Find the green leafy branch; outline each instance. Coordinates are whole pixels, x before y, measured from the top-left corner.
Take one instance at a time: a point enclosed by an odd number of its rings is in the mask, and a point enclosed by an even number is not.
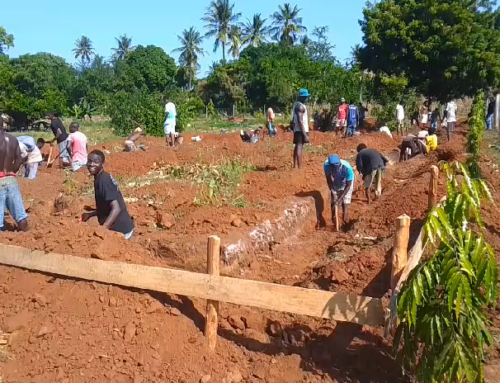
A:
[[[459,163],[449,164],[445,163],[442,167],[447,179],[447,199],[429,212],[424,227],[424,242],[433,245],[435,253],[413,270],[402,289],[398,306],[399,324],[394,341],[395,350],[402,360],[404,366],[415,372],[419,382],[484,382],[482,362],[484,347],[492,344],[492,339],[487,327],[489,323],[485,313],[486,308],[496,302],[498,294],[497,286],[498,270],[493,249],[485,240],[483,235],[484,225],[481,215],[481,202],[485,199],[492,200],[486,181],[472,178],[464,165]]]

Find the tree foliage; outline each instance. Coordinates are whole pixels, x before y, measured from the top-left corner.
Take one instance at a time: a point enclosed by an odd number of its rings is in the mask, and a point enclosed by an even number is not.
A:
[[[132,45],[132,38],[127,36],[125,33],[118,38],[115,38],[117,44],[117,48],[112,48],[113,54],[113,58],[116,60],[123,60],[127,55],[127,54],[135,49],[135,46]]]
[[[76,40],[75,44],[75,48],[73,50],[76,59],[81,59],[81,64],[83,68],[91,62],[92,58],[95,54],[95,51],[93,47],[92,41],[86,36],[82,36]]]
[[[492,343],[485,311],[488,306],[495,304],[497,297],[498,270],[493,249],[485,240],[482,230],[484,226],[481,215],[481,204],[484,199],[492,199],[485,181],[471,178],[465,166],[458,163],[444,165],[443,169],[447,178],[448,199],[430,211],[424,224],[425,242],[431,242],[436,252],[413,270],[403,287],[398,304],[398,316],[400,321],[393,344],[405,366],[415,372],[419,382],[480,382],[484,380],[482,362],[484,354],[484,347]]]
[[[145,88],[151,92],[164,92],[174,82],[177,69],[173,58],[166,54],[163,49],[152,45],[144,47],[140,45],[133,51],[128,54],[125,59],[119,62],[116,69],[117,75],[118,87],[122,89],[141,89]]]
[[[467,166],[473,177],[480,177],[480,170],[477,161],[478,161],[481,144],[484,135],[485,125],[485,109],[486,109],[484,93],[479,91],[474,100],[474,102],[470,117],[468,122],[469,128],[467,135],[467,151],[470,156],[467,162]]]
[[[299,16],[301,10],[296,4],[293,8],[289,3],[285,3],[283,6],[279,6],[279,10],[272,14],[271,17],[273,21],[273,25],[270,31],[276,41],[278,41],[285,45],[293,45],[299,38],[301,34],[307,31],[307,28],[302,25],[303,21],[302,17]]]
[[[174,50],[174,52],[180,52],[179,61],[180,65],[184,68],[184,72],[189,82],[189,89],[191,89],[194,80],[199,69],[199,64],[198,62],[199,56],[203,56],[205,52],[201,46],[203,38],[199,32],[194,27],[190,27],[190,29],[184,30],[180,36],[177,37],[182,46]]]
[[[255,14],[252,20],[248,20],[246,24],[243,27],[243,44],[247,44],[252,46],[257,47],[267,42],[267,36],[270,32],[270,27],[266,25],[267,19],[263,19],[260,14]]]
[[[5,53],[9,48],[14,46],[14,38],[12,34],[8,34],[6,30],[2,27],[0,25],[0,55]]]
[[[207,30],[205,37],[215,37],[214,48],[215,53],[219,47],[222,47],[222,58],[223,62],[226,62],[226,47],[229,41],[230,35],[231,27],[237,23],[241,13],[236,13],[234,10],[234,2],[232,5],[229,0],[213,0],[208,7],[202,20],[206,23],[205,27]]]
[[[442,102],[465,96],[473,96],[477,90],[495,87],[500,77],[500,32],[491,27],[493,14],[489,6],[491,2],[463,0],[384,0],[374,4],[368,3],[364,11],[364,19],[360,21],[365,45],[359,50],[358,59],[362,67],[379,75],[404,78],[408,80],[408,87],[416,89],[418,93]]]

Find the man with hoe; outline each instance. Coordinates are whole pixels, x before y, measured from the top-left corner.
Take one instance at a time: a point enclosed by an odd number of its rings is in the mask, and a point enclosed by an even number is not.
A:
[[[344,224],[347,224],[349,220],[349,207],[351,203],[354,186],[354,180],[355,178],[353,170],[349,162],[342,160],[336,155],[331,155],[324,163],[324,172],[329,189],[331,192],[331,199],[332,221],[336,226],[337,222],[337,215],[336,213],[339,205],[342,204],[343,210],[343,220]]]
[[[294,168],[300,169],[302,158],[302,153],[303,145],[309,142],[309,125],[308,112],[306,106],[307,101],[309,97],[309,93],[307,89],[300,89],[298,99],[293,106],[293,126],[294,137],[293,141],[294,145],[293,164]]]
[[[52,145],[56,140],[58,145],[60,166],[63,167],[70,165],[70,158],[69,153],[67,147],[67,141],[68,135],[62,121],[52,112],[47,114],[48,119],[51,121],[51,129],[54,135],[54,139],[46,142]]]
[[[22,164],[21,150],[17,139],[12,135],[5,132],[2,120],[0,122],[0,230],[4,229],[4,220],[5,210],[7,209],[12,217],[16,222],[19,230],[24,231],[28,230],[27,216],[17,180],[16,175]]]

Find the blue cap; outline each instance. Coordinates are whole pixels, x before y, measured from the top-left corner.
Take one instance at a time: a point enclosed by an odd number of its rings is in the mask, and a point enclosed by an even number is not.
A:
[[[341,163],[338,155],[330,155],[328,159],[328,163],[331,165],[339,165]]]
[[[299,96],[302,97],[309,97],[310,95],[309,96],[309,91],[306,89],[301,89],[299,92]]]

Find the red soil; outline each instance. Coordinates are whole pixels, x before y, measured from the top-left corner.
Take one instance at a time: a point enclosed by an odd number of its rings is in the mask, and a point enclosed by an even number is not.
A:
[[[282,211],[290,195],[313,196],[326,224],[316,229],[313,223],[305,226],[300,235],[240,261],[236,268],[223,270],[225,274],[251,279],[380,297],[389,290],[390,256],[396,217],[405,213],[412,217],[412,237],[417,233],[427,206],[429,175],[425,171],[438,157],[416,159],[390,167],[384,176],[383,196],[368,207],[361,192],[355,193],[351,210],[352,223],[350,232],[335,233],[331,227],[329,202],[325,197],[322,163],[329,154],[337,154],[353,163],[358,143],[364,142],[386,154],[396,148],[398,142],[380,134],[365,135],[350,139],[337,138],[334,134],[312,133],[312,146],[305,153],[303,168],[298,172],[291,169],[291,135],[280,132],[279,138],[252,145],[243,144],[237,135],[203,135],[201,142],[193,143],[186,136],[184,145],[175,149],[165,148],[163,140],[146,138],[147,152],[125,153],[113,151],[120,143],[108,144],[100,148],[113,152],[107,157],[106,168],[121,183],[124,197],[140,199],[128,207],[136,222],[136,232],[129,242],[119,235],[101,230],[95,223],[79,224],[78,219],[85,205],[93,206],[92,183],[84,171],[66,178],[59,169],[42,169],[36,181],[21,180],[21,190],[30,214],[31,232],[0,232],[0,241],[33,249],[152,265],[171,266],[204,272],[205,268],[205,243],[207,235],[244,232]],[[5,332],[15,331],[3,362],[0,348],[0,375],[8,382],[198,382],[205,375],[211,375],[211,382],[403,382],[398,365],[390,356],[390,342],[383,339],[383,329],[360,326],[225,304],[221,306],[218,349],[212,354],[206,347],[202,333],[205,301],[53,277],[0,266],[0,328]],[[246,174],[239,189],[249,203],[246,208],[192,204],[198,190],[189,182],[174,181],[142,187],[124,188],[130,177],[144,175],[160,162],[174,164],[211,163],[236,156],[256,166],[258,171]],[[485,214],[489,240],[500,255],[500,227],[496,208],[486,207]],[[487,179],[495,190],[499,190],[500,177],[486,157],[483,163]],[[451,144],[443,144],[441,154],[463,152],[465,138],[459,134]],[[157,230],[153,225],[158,213],[173,215],[174,227]],[[61,191],[68,204],[66,211],[54,212],[53,201]],[[232,215],[238,216],[244,224],[238,229],[231,225]],[[162,205],[148,205],[148,200],[163,201]],[[444,180],[440,179],[440,193],[444,195]]]

